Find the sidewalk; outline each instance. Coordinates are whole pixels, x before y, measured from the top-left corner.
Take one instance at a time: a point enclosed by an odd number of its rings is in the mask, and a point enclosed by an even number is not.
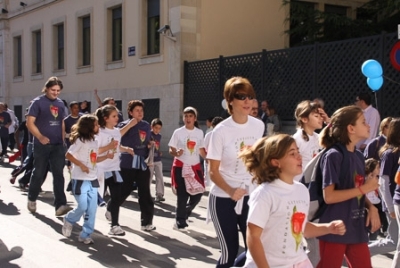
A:
[[[71,238],[66,238],[61,234],[62,218],[54,215],[52,187],[52,177],[50,173],[43,187],[44,194],[40,195],[37,204],[37,213],[33,215],[27,211],[27,193],[19,190],[17,184],[11,185],[8,180],[10,176],[11,168],[19,164],[17,160],[12,166],[7,163],[0,165],[1,188],[0,199],[0,267],[27,267],[31,268],[56,267],[158,267],[166,268],[173,267],[205,268],[214,267],[220,255],[219,247],[213,225],[205,223],[208,196],[204,196],[189,220],[189,227],[187,231],[181,232],[172,229],[174,221],[176,197],[171,192],[169,175],[172,159],[163,158],[166,202],[156,203],[155,208],[154,224],[158,229],[153,232],[145,232],[140,230],[140,215],[136,191],[129,197],[121,209],[120,216],[120,223],[127,234],[121,237],[109,236],[109,222],[104,218],[105,208],[99,208],[96,217],[96,230],[93,236],[95,244],[87,246],[77,241],[77,237],[81,229],[80,224],[75,226]],[[372,258],[374,268],[385,268],[390,267],[392,254],[387,256],[379,255]],[[66,193],[69,205],[75,206],[74,196]],[[154,195],[154,183],[151,189]],[[68,178],[67,171],[64,176]]]

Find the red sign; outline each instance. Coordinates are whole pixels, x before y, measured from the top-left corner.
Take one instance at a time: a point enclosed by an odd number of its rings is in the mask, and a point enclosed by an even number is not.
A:
[[[390,60],[392,65],[396,70],[400,71],[400,41],[398,41],[393,47],[390,53]]]

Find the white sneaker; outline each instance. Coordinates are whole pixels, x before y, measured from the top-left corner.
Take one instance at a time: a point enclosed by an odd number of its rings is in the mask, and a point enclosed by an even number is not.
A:
[[[112,219],[111,212],[107,210],[105,214],[105,218],[109,221],[113,220]]]
[[[27,206],[28,210],[32,213],[35,213],[36,211],[36,201],[32,201],[28,200],[28,202]]]
[[[148,232],[156,230],[156,227],[150,224],[149,225],[141,226],[141,230],[143,231],[147,231]]]
[[[113,226],[110,230],[108,234],[110,235],[123,236],[125,235],[125,233],[120,226],[116,225],[117,226]]]
[[[74,226],[70,223],[64,218],[63,222],[64,222],[62,229],[62,234],[66,237],[70,237],[72,232],[73,227]]]
[[[94,244],[94,242],[92,238],[90,237],[83,238],[79,236],[78,239],[78,241],[83,243],[87,245],[92,244]]]

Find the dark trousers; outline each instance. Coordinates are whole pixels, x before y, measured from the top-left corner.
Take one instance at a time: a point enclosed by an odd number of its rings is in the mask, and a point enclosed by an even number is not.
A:
[[[0,156],[8,155],[7,154],[7,149],[9,140],[9,136],[4,136],[6,137],[2,137],[0,138],[2,147],[2,151]]]
[[[15,142],[16,144],[14,133],[10,133],[9,136],[9,146],[10,150],[13,150],[15,147]]]
[[[48,169],[48,164],[50,164],[50,168],[52,172],[53,178],[53,191],[55,198],[54,204],[56,209],[63,205],[66,205],[66,198],[64,188],[64,181],[63,170],[65,163],[65,150],[62,144],[57,145],[45,144],[47,145],[39,144],[34,144],[33,157],[34,155],[34,167],[33,169],[29,187],[28,198],[31,201],[36,201],[45,175]]]
[[[119,225],[119,214],[121,201],[122,187],[123,183],[117,182],[116,181],[113,176],[112,178],[106,178],[105,180],[105,184],[109,189],[111,197],[107,205],[107,210],[110,211],[112,220],[111,221],[111,226],[115,226]]]
[[[176,193],[177,191],[177,197],[176,218],[176,222],[179,227],[186,227],[187,225],[186,221],[188,217],[189,217],[193,210],[200,201],[203,194],[202,193],[195,195],[190,195],[186,190],[184,179],[182,176],[182,168],[178,167],[174,167],[175,175],[175,179],[177,186]],[[199,178],[203,178],[202,174],[199,174]]]
[[[221,256],[218,261],[216,267],[229,267],[236,266],[235,264],[239,262],[244,264],[244,260],[237,259],[239,247],[239,241],[238,226],[242,234],[246,249],[247,251],[246,238],[246,222],[249,208],[248,205],[249,196],[244,196],[243,206],[241,215],[237,215],[235,211],[236,202],[229,198],[217,197],[211,194],[209,197],[209,207],[212,220],[216,231],[220,246],[221,252]],[[241,254],[240,257],[245,258],[245,254]]]
[[[134,183],[135,181],[138,189],[138,199],[141,212],[141,225],[144,226],[151,224],[153,219],[154,213],[154,203],[150,191],[150,174],[149,169],[144,170],[138,169],[129,169],[121,168],[120,174],[123,180],[122,190],[120,202],[120,207],[123,203],[131,193],[134,187]]]

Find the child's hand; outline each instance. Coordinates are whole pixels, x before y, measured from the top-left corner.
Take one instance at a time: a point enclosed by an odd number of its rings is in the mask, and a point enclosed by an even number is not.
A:
[[[237,201],[241,199],[247,192],[246,189],[240,188],[232,188],[229,194],[232,200]]]
[[[112,152],[108,151],[107,156],[108,159],[113,159],[114,157],[114,152]]]
[[[325,123],[330,123],[330,119],[324,110],[325,109],[319,108],[318,107],[318,112],[322,118]]]
[[[82,171],[82,172],[87,173],[89,173],[89,168],[86,166],[82,164],[81,166],[80,164],[80,167]]]
[[[367,193],[375,190],[379,188],[379,179],[375,177],[372,177],[368,179],[363,186],[359,186],[362,187],[363,187],[364,192]]]
[[[134,151],[133,148],[127,147],[125,147],[125,152],[128,153],[133,156],[134,155]]]
[[[342,220],[337,220],[330,222],[328,227],[329,231],[330,234],[343,235],[345,234],[346,230],[346,228]]]

